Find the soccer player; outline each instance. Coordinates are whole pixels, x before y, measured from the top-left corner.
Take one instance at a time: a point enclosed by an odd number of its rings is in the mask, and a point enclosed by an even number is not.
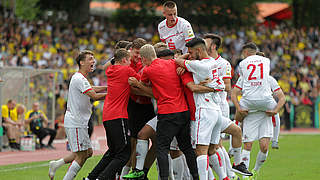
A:
[[[219,144],[220,136],[221,122],[222,116],[220,108],[218,104],[220,101],[220,96],[216,93],[194,93],[194,98],[196,106],[196,121],[195,126],[192,130],[193,137],[196,141],[196,148],[198,168],[200,179],[208,179],[208,171],[207,156],[209,156],[209,162],[212,166],[212,159],[216,151],[217,145]],[[194,38],[186,44],[188,48],[190,54],[183,55],[181,58],[176,59],[176,63],[186,68],[186,70],[193,73],[193,78],[195,83],[198,84],[202,81],[206,80],[208,78],[214,80],[213,73],[217,68],[217,63],[208,55],[205,42],[202,38]],[[192,59],[198,59],[196,60],[183,60],[188,56]]]
[[[106,90],[106,86],[100,86],[92,87],[86,78],[90,72],[93,72],[94,70],[95,61],[93,52],[86,50],[80,52],[76,59],[76,61],[79,67],[79,71],[75,73],[72,77],[70,82],[68,95],[67,108],[64,120],[64,125],[70,147],[73,153],[65,157],[56,161],[50,161],[49,166],[49,177],[53,180],[56,170],[63,165],[72,162],[65,176],[64,175],[64,180],[70,180],[74,179],[81,168],[87,159],[87,158],[91,157],[93,152],[91,142],[88,133],[88,123],[91,113],[92,106],[90,102],[90,98],[96,100],[103,100],[107,93],[98,93]]]
[[[151,102],[151,98],[149,97],[136,95],[133,93],[131,93],[128,105],[129,128],[130,132],[131,146],[132,152],[130,160],[127,164],[122,170],[121,177],[129,173],[130,167],[136,167],[136,149],[137,137],[140,130],[144,127],[147,122],[155,117],[154,108]],[[139,52],[141,47],[146,44],[146,40],[141,38],[137,38],[132,42],[131,57],[131,62],[130,67],[133,68],[140,76],[143,72],[144,66],[141,62],[141,58]]]
[[[193,31],[191,24],[186,20],[182,18],[177,16],[177,7],[175,2],[171,1],[168,1],[163,4],[163,14],[166,19],[159,23],[158,27],[159,37],[160,35],[160,40],[166,43],[171,50],[178,49],[182,50],[183,54],[187,53],[188,49],[185,45],[188,41],[195,37]]]
[[[168,153],[170,148],[170,144],[174,136],[176,136],[181,151],[185,154],[188,166],[191,174],[194,179],[198,179],[197,165],[196,161],[195,154],[192,148],[190,134],[190,124],[188,107],[185,99],[179,77],[176,72],[176,63],[172,60],[167,60],[157,59],[155,51],[151,45],[147,44],[140,49],[140,54],[142,58],[142,62],[147,66],[142,75],[140,83],[151,83],[154,96],[157,101],[158,110],[157,135],[157,148],[156,152],[160,173],[160,179],[168,179],[169,174],[168,169]]]
[[[208,51],[209,56],[215,59],[218,65],[217,72],[215,69],[212,75],[217,76],[222,78],[224,82],[226,87],[224,91],[216,92],[220,95],[221,101],[219,105],[221,109],[223,117],[222,119],[221,132],[229,134],[233,136],[232,140],[232,144],[234,148],[235,164],[233,167],[231,167],[231,163],[228,154],[225,149],[222,145],[221,139],[219,143],[219,148],[217,149],[217,153],[214,159],[215,166],[213,167],[222,180],[226,175],[233,179],[238,179],[237,175],[232,171],[232,168],[237,172],[246,175],[252,175],[246,168],[244,163],[240,163],[241,161],[241,157],[242,135],[241,128],[232,122],[229,118],[229,105],[227,101],[227,94],[231,89],[231,66],[229,62],[220,56],[217,52],[222,42],[222,38],[215,34],[206,34],[204,37]],[[222,159],[222,163],[219,163],[219,159]]]
[[[145,125],[139,132],[137,137],[136,154],[136,165],[134,169],[128,174],[123,176],[123,178],[128,179],[144,178],[147,179],[147,175],[149,170],[155,159],[155,151],[156,137],[156,133],[157,117],[155,117],[148,121]],[[155,51],[158,58],[165,59],[173,59],[173,51],[169,50],[166,44],[162,42],[154,44]],[[136,79],[130,78],[129,81],[131,88],[135,87],[144,92],[145,95],[154,98],[151,87],[143,86],[138,86],[140,85]],[[149,146],[148,143],[150,138],[152,142],[152,147],[148,150]],[[157,110],[157,105],[154,99],[154,105],[155,113]],[[151,94],[149,93],[151,88]]]
[[[242,152],[242,159],[248,169],[250,158],[250,153],[252,146],[254,140],[259,140],[260,150],[258,154],[255,167],[252,172],[253,174],[253,179],[257,177],[257,172],[260,168],[266,159],[268,154],[268,148],[270,140],[273,134],[271,117],[277,114],[285,101],[284,97],[281,97],[281,93],[276,94],[279,99],[277,104],[273,98],[269,82],[270,60],[264,57],[256,55],[257,48],[254,43],[245,44],[242,50],[242,54],[245,59],[240,64],[240,75],[241,83],[239,80],[237,83],[231,94],[231,98],[238,112],[242,116],[246,116],[243,121],[244,150]],[[237,96],[240,92],[241,91],[243,95],[239,103]]]
[[[278,140],[280,132],[280,117],[278,112],[275,116],[272,116],[273,130],[273,135],[272,140],[271,138],[272,143],[271,147],[274,149],[279,149]],[[274,86],[276,87],[278,83],[277,82],[271,75],[269,82],[272,90],[272,86]],[[264,53],[262,52],[258,52],[255,54],[261,56],[266,57]]]
[[[118,170],[122,168],[126,164],[130,157],[131,151],[128,129],[128,113],[126,108],[128,104],[130,93],[130,86],[128,83],[128,77],[134,77],[139,78],[139,76],[130,66],[130,57],[129,52],[125,49],[122,48],[115,51],[114,58],[115,64],[107,68],[106,73],[108,82],[108,93],[105,99],[105,102],[103,110],[103,121],[104,127],[106,132],[107,142],[109,148],[99,162],[92,171],[91,171],[86,179],[94,180],[99,179],[110,179],[114,178]]]

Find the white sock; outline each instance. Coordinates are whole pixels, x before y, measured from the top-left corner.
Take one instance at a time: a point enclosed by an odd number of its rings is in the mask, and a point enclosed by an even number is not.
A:
[[[173,170],[175,179],[178,180],[182,180],[184,171],[184,166],[183,157],[181,154],[180,156],[174,159],[173,159],[172,163],[173,161],[172,167],[173,165]]]
[[[168,155],[169,169],[169,180],[174,180],[173,165],[173,161],[169,153]]]
[[[199,177],[201,180],[205,180],[208,179],[208,159],[207,161],[208,156],[206,155],[201,155],[199,156],[198,156],[196,160],[197,160],[198,170]]]
[[[249,169],[250,159],[250,151],[248,151],[244,149],[242,150],[241,159],[243,163],[244,161],[244,165],[245,164],[247,169]]]
[[[60,159],[56,161],[57,165],[56,163],[57,167],[58,168],[64,165],[65,164],[66,164],[63,158]]]
[[[275,125],[273,129],[274,130],[273,132],[273,136],[272,141],[274,141],[278,142],[279,135],[280,131],[280,120],[279,113],[276,114],[276,115],[271,118],[275,118]]]
[[[230,139],[229,137],[229,152],[233,149],[232,144],[232,135],[229,135]]]
[[[127,166],[124,166],[121,172],[120,178],[122,179],[122,177],[128,174],[131,168],[132,167],[125,165]]]
[[[208,170],[208,180],[215,180],[215,178],[211,168],[212,168],[211,166]]]
[[[184,154],[182,154],[182,157],[184,165],[184,171],[183,178],[186,179],[191,179],[191,175],[187,164],[186,159]]]
[[[225,174],[224,168],[222,162],[223,161],[221,157],[221,156],[218,151],[217,152],[209,157],[209,161],[211,168],[212,166],[214,170],[217,174],[221,180],[225,178],[226,176],[227,178],[226,172]]]
[[[140,170],[143,170],[145,160],[148,150],[148,140],[145,140],[137,139],[136,152],[136,168]]]
[[[73,180],[76,176],[78,172],[81,168],[81,166],[74,160],[68,170],[66,174],[63,179],[64,180]]]
[[[254,169],[256,171],[258,171],[261,167],[265,161],[268,155],[268,151],[267,153],[264,153],[260,151],[259,152],[257,156],[256,163]]]
[[[223,147],[222,146],[222,150],[224,157],[225,161],[226,173],[228,177],[234,177],[235,175],[235,174],[232,170],[231,162],[228,154],[226,151],[227,150]]]
[[[237,148],[235,148],[233,147],[234,161],[234,162],[236,165],[240,164],[241,160],[241,147]]]

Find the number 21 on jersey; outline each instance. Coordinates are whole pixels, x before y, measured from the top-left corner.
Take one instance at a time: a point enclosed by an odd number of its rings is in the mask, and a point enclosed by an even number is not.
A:
[[[254,76],[253,75],[257,68],[255,64],[249,64],[247,67],[248,70],[251,69],[251,73],[250,73],[248,78],[249,82],[251,80],[255,80],[258,78]],[[262,63],[258,64],[258,65],[260,69],[260,79],[263,79],[263,63]]]

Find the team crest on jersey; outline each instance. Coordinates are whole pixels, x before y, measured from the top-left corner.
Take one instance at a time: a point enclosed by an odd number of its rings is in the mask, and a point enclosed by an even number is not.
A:
[[[194,34],[192,30],[189,30],[188,33],[188,37],[193,37],[194,35]]]

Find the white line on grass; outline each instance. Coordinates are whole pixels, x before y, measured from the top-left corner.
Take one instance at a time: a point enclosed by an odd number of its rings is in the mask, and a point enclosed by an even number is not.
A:
[[[48,163],[43,163],[45,164],[34,165],[21,167],[6,169],[0,169],[0,172],[5,172],[14,171],[28,169],[40,167],[48,166]]]

